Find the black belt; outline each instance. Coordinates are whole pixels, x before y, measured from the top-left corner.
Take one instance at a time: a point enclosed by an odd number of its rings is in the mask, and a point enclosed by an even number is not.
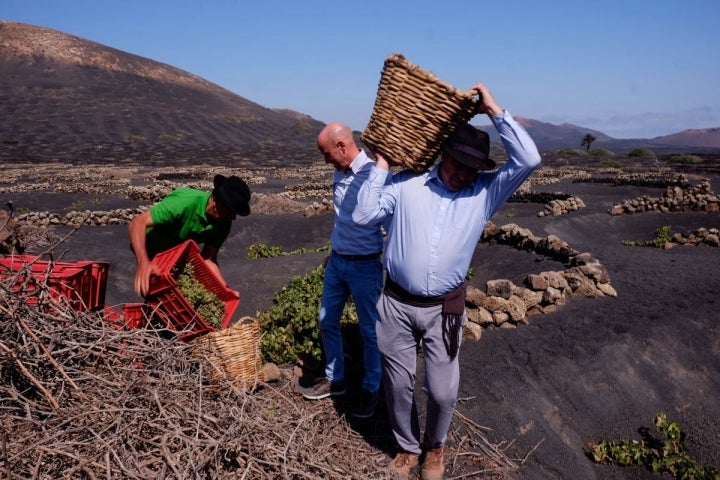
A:
[[[360,255],[341,254],[337,252],[333,252],[341,258],[345,260],[351,260],[355,261],[362,260],[370,260],[379,258],[383,252],[378,252],[370,254]]]
[[[387,275],[386,278],[384,290],[386,294],[402,302],[410,305],[422,307],[433,306],[442,304],[446,295],[428,296],[424,296],[413,294],[407,291],[400,286]]]

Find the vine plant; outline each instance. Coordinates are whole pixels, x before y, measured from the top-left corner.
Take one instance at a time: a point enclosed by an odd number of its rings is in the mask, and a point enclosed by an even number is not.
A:
[[[621,243],[626,246],[651,246],[661,248],[665,246],[665,244],[671,241],[670,230],[671,226],[667,225],[666,226],[660,227],[655,230],[655,236],[652,240],[646,241],[635,241],[625,240]]]
[[[325,245],[314,249],[301,248],[288,252],[279,246],[270,246],[263,244],[254,244],[249,246],[247,254],[249,259],[270,258],[279,256],[296,255],[327,251],[331,248],[329,243]]]
[[[304,276],[296,276],[274,296],[272,308],[257,317],[263,332],[261,343],[261,352],[263,360],[279,364],[293,364],[300,358],[310,358],[319,361],[322,357],[322,350],[318,320],[324,273],[324,266],[320,265]],[[341,326],[358,322],[355,306],[351,299],[345,306],[341,320]]]
[[[641,465],[654,472],[672,474],[676,480],[720,480],[720,474],[714,467],[701,465],[689,456],[684,447],[685,435],[678,423],[668,421],[666,414],[658,413],[654,419],[654,423],[658,431],[663,434],[664,440],[655,444],[643,441],[630,440],[618,441],[603,440],[596,444],[592,442],[588,453],[596,463],[613,464],[622,466],[635,465]]]

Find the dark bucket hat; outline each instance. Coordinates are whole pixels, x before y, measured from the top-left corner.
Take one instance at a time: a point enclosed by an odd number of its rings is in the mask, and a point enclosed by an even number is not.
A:
[[[493,160],[489,158],[490,144],[489,135],[484,131],[476,128],[469,124],[463,124],[456,128],[444,142],[442,146],[442,150],[459,162],[468,167],[477,170],[491,170],[495,168],[496,164]]]
[[[219,174],[214,177],[214,187],[213,194],[219,199],[223,206],[237,215],[244,216],[248,216],[250,212],[249,202],[251,197],[251,193],[249,188],[243,180],[236,176],[225,177]]]

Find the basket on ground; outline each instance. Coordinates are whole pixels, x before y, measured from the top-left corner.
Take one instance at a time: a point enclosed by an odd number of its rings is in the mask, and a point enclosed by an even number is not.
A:
[[[228,328],[207,334],[197,338],[190,342],[196,347],[193,354],[206,356],[213,364],[216,369],[211,372],[211,376],[216,382],[221,379],[228,379],[236,386],[245,390],[253,390],[264,381],[260,351],[260,327],[258,321],[251,317],[243,317]]]
[[[183,341],[188,341],[197,336],[219,330],[214,326],[209,324],[195,309],[187,300],[179,289],[174,276],[175,267],[179,268],[188,261],[191,265],[194,277],[207,291],[217,296],[224,304],[224,311],[221,322],[220,328],[227,328],[230,324],[234,312],[239,304],[239,299],[236,293],[226,287],[206,264],[200,253],[198,245],[193,240],[187,240],[181,244],[155,256],[152,261],[161,274],[151,276],[149,290],[145,300],[154,310],[156,314],[170,330],[177,332]]]
[[[370,150],[381,154],[392,164],[399,165],[415,171],[425,171],[431,167],[437,157],[442,143],[456,127],[469,121],[475,114],[478,100],[472,91],[462,91],[441,80],[433,74],[407,61],[403,55],[396,53],[389,56],[385,61],[371,118],[360,138]]]

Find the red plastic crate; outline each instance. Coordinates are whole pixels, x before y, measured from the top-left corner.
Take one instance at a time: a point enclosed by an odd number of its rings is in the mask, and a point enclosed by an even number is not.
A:
[[[27,291],[33,291],[38,282],[46,282],[50,288],[53,299],[63,297],[69,300],[76,311],[92,310],[103,307],[105,299],[109,263],[103,262],[82,261],[78,262],[51,262],[32,255],[12,255],[0,258],[0,277],[9,277],[24,269],[28,268],[32,279],[26,283]],[[24,276],[19,276],[15,284],[17,290],[27,280]],[[36,298],[28,298],[29,301],[34,302]]]
[[[107,283],[109,267],[109,262],[86,261],[80,261],[73,264],[86,270],[86,277],[84,278],[82,298],[85,302],[88,309],[93,310],[104,307],[107,287]]]
[[[113,329],[124,330],[132,330],[144,328],[147,326],[148,317],[146,304],[140,303],[129,303],[122,305],[122,312],[113,307],[107,306],[103,307],[103,314],[105,322]]]
[[[182,332],[180,336],[182,340],[187,341],[200,335],[218,330],[200,316],[181,293],[172,274],[173,267],[186,261],[191,263],[195,277],[208,291],[216,295],[226,305],[221,325],[222,329],[227,328],[239,303],[237,295],[223,284],[206,264],[200,253],[199,247],[194,241],[189,240],[181,244],[157,255],[152,261],[161,274],[151,276],[149,291],[146,299],[169,329],[178,332]]]
[[[123,317],[126,328],[131,329],[137,329],[144,328],[147,324],[148,316],[146,310],[146,305],[143,303],[129,303],[123,305]]]
[[[40,283],[45,283],[49,288],[50,295],[57,300],[65,299],[70,303],[73,309],[79,312],[85,310],[85,302],[81,295],[85,274],[84,269],[68,263],[54,264],[29,255],[13,255],[0,258],[0,277],[17,277],[13,286],[14,291],[19,292],[24,285],[25,292],[33,293]],[[27,299],[28,303],[33,304],[37,302],[37,297],[29,296]],[[30,274],[28,279],[25,272]],[[18,276],[18,272],[24,273]]]
[[[87,290],[86,270],[82,268],[73,266],[55,266],[45,279],[52,292],[56,292],[61,296],[69,300],[74,310],[81,312],[86,310],[86,303],[83,295]]]
[[[105,323],[109,326],[114,329],[122,329],[124,325],[123,314],[115,308],[109,306],[105,306],[103,310],[103,319]]]

